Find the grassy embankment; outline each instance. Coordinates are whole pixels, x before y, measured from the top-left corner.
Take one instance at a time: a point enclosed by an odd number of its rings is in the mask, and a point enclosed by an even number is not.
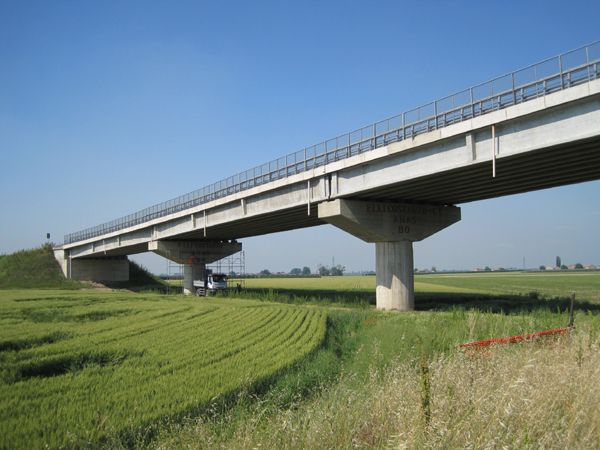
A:
[[[0,255],[0,289],[15,288],[46,288],[77,289],[82,287],[81,283],[74,281],[65,279],[61,272],[58,264],[53,255],[51,245],[47,244],[39,248],[28,250],[24,250],[8,255]]]
[[[34,289],[78,289],[89,287],[89,283],[66,279],[63,275],[58,263],[54,257],[51,243],[37,248],[19,251],[9,255],[0,255],[0,289],[17,289],[21,288]],[[164,282],[133,261],[129,261],[129,267],[130,277],[129,281],[108,283],[108,287],[118,289],[147,290],[165,290]]]

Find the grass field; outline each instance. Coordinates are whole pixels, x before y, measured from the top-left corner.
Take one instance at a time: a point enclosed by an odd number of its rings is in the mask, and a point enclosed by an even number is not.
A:
[[[81,447],[112,439],[122,443],[142,441],[151,428],[147,426],[183,417],[198,411],[211,400],[267,378],[315,349],[325,336],[325,313],[319,310],[283,305],[266,305],[249,301],[198,299],[145,295],[20,290],[16,291],[0,291],[0,364],[0,448]]]
[[[0,289],[0,448],[260,448],[379,448],[384,447],[427,448],[597,448],[600,444],[600,388],[588,381],[600,377],[599,273],[551,273],[436,274],[416,277],[418,312],[397,314],[372,309],[374,277],[340,277],[247,280],[248,290],[237,299],[222,297],[190,298],[174,295],[138,294],[125,291]],[[576,330],[569,336],[466,354],[457,348],[459,343],[561,327],[567,323],[567,298],[576,291]]]
[[[369,293],[374,286],[374,277],[350,277],[311,279],[252,279],[246,284],[268,299],[289,302],[289,295],[298,295],[314,304],[332,294],[339,297],[329,310],[329,315],[346,314],[356,320],[343,339],[351,357],[343,359],[339,378],[316,394],[301,400],[291,407],[271,409],[259,402],[251,406],[242,414],[237,411],[218,420],[203,417],[159,439],[159,448],[346,448],[477,448],[584,449],[600,447],[600,389],[594,381],[600,377],[600,322],[598,318],[598,286],[600,273],[524,274],[487,274],[428,275],[417,277],[417,302],[421,301],[423,311],[411,313],[380,313],[367,308],[343,308],[346,299],[355,307],[354,294]],[[575,329],[569,336],[466,352],[457,348],[458,344],[475,340],[519,334],[565,326],[567,321],[567,299],[574,290],[577,294]],[[222,432],[223,421],[229,424],[227,433]]]
[[[564,308],[567,298],[575,293],[578,306],[582,309],[593,309],[600,306],[600,272],[558,272],[554,273],[536,272],[437,274],[415,275],[415,288],[416,308],[420,310],[445,309],[459,305],[487,310],[495,310],[534,309],[540,307]],[[274,300],[292,303],[337,304],[360,306],[364,307],[375,304],[375,276],[344,276],[343,277],[287,278],[255,278],[247,279],[245,284],[251,296],[258,295]]]
[[[600,272],[595,271],[587,272],[508,272],[431,274],[415,276],[415,292],[420,293],[434,293],[439,292],[448,293],[525,294],[535,291],[548,296],[564,296],[576,291],[578,297],[600,301]],[[245,281],[247,288],[278,289],[299,289],[307,291],[363,291],[374,292],[375,284],[375,276],[345,276],[341,277],[287,278],[250,278]]]

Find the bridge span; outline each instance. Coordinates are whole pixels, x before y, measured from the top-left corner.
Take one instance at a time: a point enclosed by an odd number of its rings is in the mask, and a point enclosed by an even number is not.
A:
[[[194,275],[207,264],[239,251],[241,238],[330,223],[376,246],[377,307],[381,309],[410,310],[414,308],[412,242],[421,240],[461,219],[459,204],[468,202],[591,180],[600,179],[600,41],[503,76],[391,118],[304,149],[201,189],[119,219],[65,236],[64,244],[55,248],[55,254],[67,278],[99,280],[128,280],[127,255],[151,251],[185,265],[184,290],[190,292]]]

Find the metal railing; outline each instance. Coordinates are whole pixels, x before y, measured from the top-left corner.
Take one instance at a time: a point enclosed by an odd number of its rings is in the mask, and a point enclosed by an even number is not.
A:
[[[194,207],[223,197],[362,153],[430,131],[533,99],[595,79],[600,78],[600,40],[591,44],[548,59],[464,90],[403,113],[322,142],[237,174],[189,193],[144,209],[129,215],[91,228],[65,235],[64,243],[68,244],[113,232]]]

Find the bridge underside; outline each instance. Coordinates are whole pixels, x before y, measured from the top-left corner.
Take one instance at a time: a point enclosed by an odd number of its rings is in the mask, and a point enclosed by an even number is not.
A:
[[[600,136],[592,138],[511,156],[499,157],[496,162],[496,178],[492,177],[492,161],[471,164],[464,167],[421,177],[352,195],[349,199],[388,201],[442,205],[454,205],[592,180],[600,179]],[[168,240],[231,240],[321,225],[327,223],[318,217],[317,204],[312,203],[309,215],[307,205],[296,206],[265,214],[246,217],[220,224],[211,225],[206,237],[202,228],[178,234]],[[111,249],[102,254],[109,256],[125,255],[148,252],[148,242]]]
[[[436,204],[454,205],[576,183],[600,179],[600,136],[516,155],[498,158],[496,162],[496,177],[492,178],[492,165],[489,161],[443,172],[363,192],[352,197],[358,199],[370,199],[408,201]]]

